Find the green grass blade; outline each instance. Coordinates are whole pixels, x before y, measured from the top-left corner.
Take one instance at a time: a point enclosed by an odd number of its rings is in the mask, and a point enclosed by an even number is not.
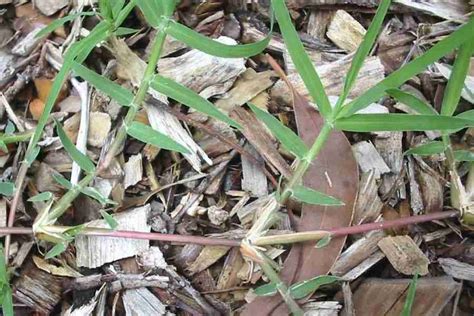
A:
[[[137,33],[141,30],[137,29],[136,29],[124,27],[120,27],[116,29],[114,33],[116,37],[124,36]]]
[[[465,162],[473,162],[474,160],[474,152],[467,150],[457,150],[455,151],[454,152],[454,156],[456,161]]]
[[[291,295],[294,299],[300,299],[305,297],[313,293],[320,287],[324,285],[331,284],[340,280],[340,278],[335,276],[325,275],[317,276],[311,279],[300,282],[294,284],[289,288]]]
[[[44,110],[40,117],[36,128],[28,148],[29,151],[34,150],[41,137],[53,107],[61,90],[61,88],[65,81],[69,73],[71,66],[73,60],[77,57],[77,62],[82,63],[87,56],[98,43],[105,39],[108,35],[109,24],[105,22],[101,22],[92,30],[88,37],[72,45],[65,55],[64,60],[64,64],[56,76],[45,104]]]
[[[15,190],[15,186],[14,183],[10,182],[0,182],[0,195],[7,196],[12,196]]]
[[[65,243],[61,242],[56,244],[45,254],[44,258],[47,260],[55,257],[59,255],[64,252],[67,248],[67,246]]]
[[[53,195],[51,192],[47,191],[45,192],[43,192],[31,197],[31,198],[28,199],[29,202],[35,202],[46,201],[50,200],[53,196]]]
[[[386,131],[415,131],[438,130],[450,130],[472,126],[474,125],[474,122],[454,117],[435,115],[419,115],[397,114],[356,114],[347,118],[343,118],[335,120],[335,127],[340,130],[346,131],[359,132]]]
[[[467,41],[472,41],[474,36],[474,18],[471,18],[468,22],[450,35],[436,44],[430,49],[422,55],[418,57],[401,68],[392,73],[383,80],[368,90],[363,94],[342,108],[337,117],[339,118],[349,116],[366,107],[383,96],[386,90],[397,88],[409,79],[425,70],[427,66],[438,60],[452,50]]]
[[[161,18],[164,13],[163,9],[160,5],[160,1],[158,0],[136,0],[137,4],[144,16],[146,21],[153,27],[156,28],[160,25]]]
[[[157,147],[182,153],[189,153],[189,150],[164,134],[160,133],[149,126],[138,122],[133,122],[128,126],[126,127],[127,131],[127,134],[143,142]]]
[[[338,100],[338,105],[344,102],[352,87],[357,77],[359,72],[363,65],[365,59],[369,54],[380,31],[383,22],[391,3],[391,0],[382,0],[379,5],[375,15],[364,37],[362,42],[358,48],[352,60],[350,68],[345,79],[344,86],[342,93]]]
[[[405,303],[403,309],[401,313],[401,316],[410,316],[411,314],[412,307],[415,299],[416,289],[418,278],[418,273],[416,273],[410,283]]]
[[[109,214],[104,210],[100,210],[100,212],[103,218],[107,223],[109,225],[110,229],[114,230],[118,227],[118,223],[116,219],[111,215]]]
[[[199,50],[213,56],[228,58],[250,57],[261,53],[268,45],[270,39],[269,35],[261,41],[249,44],[235,45],[227,45],[211,39],[185,26],[174,21],[170,21],[169,26],[164,30],[167,34],[191,47]]]
[[[76,147],[71,141],[64,131],[61,125],[58,121],[54,121],[56,122],[56,130],[62,144],[69,155],[73,160],[75,162],[79,165],[81,169],[90,174],[95,171],[95,167],[93,162],[85,155],[79,151]]]
[[[272,0],[272,6],[282,34],[284,41],[295,67],[303,81],[311,97],[318,107],[323,117],[328,118],[332,111],[332,108],[321,81],[310,59],[306,53],[297,33],[292,23],[289,13],[283,0]]]
[[[73,187],[72,183],[68,181],[65,177],[60,174],[54,174],[53,172],[52,177],[58,184],[59,184],[63,187],[67,189],[67,190],[71,190]]]
[[[79,13],[70,15],[57,19],[52,22],[47,26],[40,30],[36,36],[38,38],[44,37],[45,36],[54,31],[65,24],[66,23],[71,21],[81,16],[92,16],[96,14],[95,12],[83,12]]]
[[[156,74],[154,78],[150,85],[150,86],[157,91],[181,103],[198,111],[240,129],[240,125],[221,112],[210,102],[192,90],[169,79]]]
[[[265,124],[271,132],[285,148],[294,154],[301,160],[307,154],[308,149],[302,140],[290,129],[284,125],[277,119],[272,115],[262,110],[256,106],[250,103],[247,103],[251,109],[255,114],[257,118]]]
[[[0,295],[3,315],[8,316],[13,316],[14,314],[12,291],[10,286],[9,279],[6,262],[5,263],[4,249],[2,244],[0,244],[0,254],[1,252],[0,259]]]
[[[411,94],[405,92],[398,89],[390,89],[385,92],[396,100],[408,106],[415,111],[420,114],[429,115],[438,115],[437,111],[431,106],[420,99],[416,97]]]
[[[426,143],[412,148],[406,151],[405,154],[418,155],[424,156],[438,154],[443,153],[446,148],[443,142],[441,141],[431,141],[433,142]]]
[[[253,293],[258,296],[272,296],[276,294],[277,292],[277,291],[275,283],[269,283],[262,285],[254,289]]]
[[[292,190],[292,197],[297,200],[301,202],[315,205],[336,206],[341,206],[345,204],[343,202],[331,196],[325,194],[303,186],[301,185],[296,185]]]
[[[116,204],[116,202],[112,200],[109,199],[100,193],[96,188],[92,187],[85,187],[81,189],[80,188],[81,194],[82,193],[96,200],[101,203],[102,206],[105,206],[107,204]]]
[[[453,67],[451,74],[446,87],[442,105],[441,110],[441,114],[449,116],[453,115],[458,105],[461,95],[461,93],[464,87],[464,83],[470,64],[470,60],[472,55],[474,51],[474,38],[461,46],[459,50],[455,61]]]
[[[74,73],[85,80],[95,88],[103,92],[123,106],[131,106],[133,99],[133,94],[129,91],[121,86],[104,77],[76,62],[72,62],[71,67]]]

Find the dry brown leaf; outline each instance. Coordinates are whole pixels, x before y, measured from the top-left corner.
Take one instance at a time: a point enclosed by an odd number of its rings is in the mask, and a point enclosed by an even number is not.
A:
[[[80,277],[83,275],[72,268],[66,265],[62,266],[57,266],[49,263],[45,260],[44,259],[37,256],[33,256],[33,261],[38,268],[44,271],[57,276],[76,277]]]
[[[204,270],[213,264],[225,255],[229,251],[230,247],[220,246],[207,246],[202,249],[199,255],[193,263],[188,267],[188,271],[192,274],[194,274]]]
[[[302,215],[297,228],[298,231],[305,231],[336,227],[350,226],[359,180],[357,163],[352,153],[351,146],[343,132],[333,131],[325,146],[304,177],[304,184],[313,189],[338,198],[344,202],[346,206],[336,207],[327,207],[304,204],[302,210]],[[334,239],[326,247],[317,249],[314,242],[293,246],[285,262],[280,275],[288,285],[320,275],[327,274],[339,255],[345,243],[345,237]],[[299,134],[309,147],[312,143],[322,127],[323,120],[313,107],[296,93],[294,107]],[[249,304],[242,315],[288,315],[288,310],[280,296],[258,298]]]

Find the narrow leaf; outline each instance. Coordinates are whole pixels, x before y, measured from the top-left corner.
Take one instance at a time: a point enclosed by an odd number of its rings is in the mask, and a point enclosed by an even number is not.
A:
[[[61,242],[62,243],[58,243],[45,254],[45,259],[50,259],[55,257],[62,253],[66,250],[67,246],[66,244]]]
[[[429,115],[438,114],[434,108],[428,104],[416,97],[410,94],[405,92],[398,89],[390,89],[385,92],[389,95],[398,101],[408,106],[415,111],[420,114]]]
[[[7,124],[5,128],[5,134],[9,134],[10,135],[14,133],[15,131],[15,126],[11,120],[8,120]]]
[[[138,6],[142,12],[146,20],[152,27],[157,28],[159,25],[161,21],[161,17],[163,14],[163,9],[160,5],[160,1],[158,0],[136,0],[136,2]]]
[[[210,102],[192,90],[169,79],[156,74],[154,79],[151,83],[151,87],[157,91],[183,104],[196,110],[237,128],[241,127],[234,121],[221,112]]]
[[[255,295],[260,296],[272,296],[276,294],[277,292],[276,286],[275,283],[269,283],[258,287],[253,291]]]
[[[443,153],[445,149],[445,144],[441,141],[433,141],[428,143],[417,146],[406,151],[405,154],[409,154],[424,155],[432,155],[436,154]]]
[[[462,162],[464,161],[469,162],[473,162],[474,160],[474,152],[467,150],[457,150],[455,151],[454,152],[454,156],[456,160]]]
[[[56,130],[59,137],[65,149],[71,158],[79,165],[81,169],[90,174],[95,171],[95,167],[93,162],[85,155],[79,151],[76,147],[71,141],[64,131],[61,125],[58,121],[55,121],[56,125]]]
[[[98,201],[103,205],[110,204],[117,204],[116,202],[107,198],[103,195],[96,189],[92,187],[85,187],[80,190],[83,194],[87,195],[92,198],[97,200]]]
[[[114,217],[106,212],[107,211],[101,210],[100,211],[100,212],[102,216],[112,230],[114,230],[117,228],[118,224],[118,223]]]
[[[318,276],[311,279],[300,282],[293,285],[289,289],[292,297],[296,299],[300,299],[305,297],[311,294],[317,290],[324,285],[331,284],[340,280],[339,277],[327,275]]]
[[[132,122],[127,128],[127,133],[131,136],[145,143],[161,148],[176,151],[182,153],[189,153],[188,149],[176,142],[167,136],[155,130],[149,126],[138,122]]]
[[[338,115],[339,118],[349,116],[368,106],[382,97],[385,91],[389,89],[397,88],[402,84],[414,76],[426,70],[426,67],[439,59],[463,43],[468,41],[472,41],[474,34],[472,31],[474,27],[474,18],[471,18],[468,23],[463,25],[449,36],[439,42],[426,52],[401,68],[393,72],[383,80],[369,89],[363,94],[344,107],[342,109]]]
[[[137,29],[136,29],[124,27],[119,27],[114,33],[116,37],[124,36],[137,33],[141,30]]]
[[[338,99],[338,103],[343,104],[353,85],[357,77],[359,72],[363,65],[365,59],[369,54],[380,31],[383,22],[391,3],[391,0],[382,0],[379,5],[377,9],[376,13],[364,37],[362,42],[358,48],[352,60],[350,68],[345,79],[343,91],[340,98]]]
[[[310,59],[306,53],[297,33],[293,25],[287,7],[286,9],[285,1],[277,0],[272,0],[272,6],[287,48],[295,67],[304,83],[313,100],[317,105],[322,115],[327,118],[331,113],[332,109],[324,88],[320,79]]]
[[[331,242],[332,238],[332,236],[331,235],[327,235],[318,241],[317,242],[315,246],[317,249],[326,247]]]
[[[96,13],[92,12],[80,12],[82,13],[73,14],[57,19],[56,19],[45,27],[40,30],[36,35],[37,39],[45,36],[54,31],[62,26],[66,23],[71,21],[81,16],[92,16]]]
[[[411,314],[412,307],[415,299],[416,289],[418,277],[418,273],[416,273],[410,283],[405,303],[403,309],[401,313],[401,316],[410,316]]]
[[[123,106],[130,106],[133,101],[133,94],[128,90],[91,70],[76,62],[72,62],[71,67],[75,74],[79,76],[85,80],[94,87],[99,90],[103,92],[109,96]]]
[[[451,74],[446,87],[441,108],[441,114],[449,116],[453,115],[458,105],[464,85],[465,80],[470,64],[470,60],[472,55],[474,51],[474,38],[461,46],[459,50],[455,61],[453,67]]]
[[[2,254],[0,260],[0,295],[3,315],[8,316],[13,316],[14,314],[13,302],[12,295],[12,291],[10,286],[9,279],[6,262],[5,263],[4,249],[2,244],[0,244],[0,253]]]
[[[15,186],[13,182],[0,182],[0,195],[7,196],[11,196],[13,195],[15,190]]]
[[[269,42],[270,38],[269,36],[261,41],[249,44],[235,45],[227,45],[211,39],[185,26],[174,21],[171,21],[165,31],[167,34],[191,47],[216,57],[232,58],[249,57],[259,54],[266,48]]]
[[[338,206],[344,205],[343,202],[335,198],[325,194],[303,186],[297,184],[292,191],[292,197],[299,201],[306,203],[315,205]]]
[[[29,202],[36,202],[47,201],[51,199],[53,195],[51,192],[47,191],[48,192],[43,192],[36,195],[28,199]]]
[[[57,174],[53,173],[52,176],[53,179],[59,184],[63,187],[67,189],[67,190],[71,190],[73,187],[72,183],[70,182],[64,177],[60,174]]]
[[[284,125],[277,119],[272,115],[262,110],[256,106],[250,103],[248,103],[249,106],[259,120],[263,122],[269,129],[272,133],[281,143],[285,148],[294,154],[301,159],[305,156],[308,150],[307,147],[301,139],[290,129]]]
[[[40,152],[40,147],[36,146],[31,148],[33,149],[32,150],[26,153],[25,158],[24,160],[27,165],[31,165],[36,159]],[[36,134],[36,129],[35,132]]]
[[[419,115],[397,114],[356,114],[349,117],[337,119],[335,122],[335,127],[340,130],[346,131],[359,132],[386,131],[415,131],[438,130],[449,130],[468,127],[474,125],[474,122],[458,118],[438,115]]]

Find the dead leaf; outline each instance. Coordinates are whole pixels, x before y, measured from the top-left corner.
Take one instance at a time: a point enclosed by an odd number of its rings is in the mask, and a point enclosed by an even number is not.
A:
[[[336,197],[344,201],[345,206],[337,207],[327,207],[303,204],[301,219],[296,230],[301,231],[315,230],[334,227],[350,226],[359,180],[357,163],[352,153],[351,146],[343,132],[333,130],[327,143],[304,177],[304,184],[311,188]],[[285,262],[280,275],[287,284],[291,284],[311,278],[318,275],[327,274],[339,255],[345,243],[345,237],[333,239],[325,248],[316,249],[314,242],[293,246]],[[313,107],[299,95],[295,94],[294,107],[299,134],[309,147],[312,143],[322,127],[323,120]],[[288,315],[288,309],[279,295],[271,297],[259,297],[247,306],[242,315]]]
[[[193,263],[188,267],[188,271],[192,274],[194,274],[204,270],[213,264],[225,255],[229,251],[230,247],[220,246],[205,246],[201,251],[199,255]]]
[[[33,256],[33,261],[38,268],[44,271],[57,276],[76,277],[80,277],[83,275],[72,268],[67,265],[61,266],[57,266],[49,263],[45,260],[37,256]]]

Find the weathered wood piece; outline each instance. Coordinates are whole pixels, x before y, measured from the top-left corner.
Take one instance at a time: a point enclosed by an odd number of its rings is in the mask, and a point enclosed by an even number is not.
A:
[[[375,171],[376,170],[372,169],[367,172],[362,174],[359,186],[358,196],[354,210],[354,214],[353,225],[357,225],[366,222],[372,222],[379,216],[383,206],[383,204],[378,194],[378,186],[376,182]]]
[[[106,263],[136,255],[149,248],[149,240],[142,240],[106,237],[82,236],[77,236],[75,243],[77,253],[76,258],[77,265],[92,268],[98,267]],[[148,215],[150,211],[150,204],[114,215],[118,225],[117,229],[144,232],[150,232],[150,227],[147,223]],[[96,227],[107,228],[108,224],[103,220],[97,220],[85,224],[90,227]]]
[[[439,258],[438,261],[445,273],[457,279],[470,281],[474,281],[474,266],[457,260],[452,258]]]
[[[348,13],[343,10],[337,10],[333,17],[332,21],[330,23],[326,34],[328,38],[338,46],[348,52],[352,52],[356,50],[359,46],[362,41],[366,31],[363,26]]]
[[[385,237],[378,242],[379,247],[387,257],[394,268],[399,272],[406,275],[413,275],[417,273],[421,275],[426,275],[428,272],[429,259],[425,256],[411,237],[405,235],[403,236],[397,236],[393,237],[391,236]]]
[[[248,144],[244,146],[245,149],[258,159],[260,166],[255,164],[255,162],[251,161],[245,156],[241,156],[242,164],[242,179],[241,183],[242,187],[242,190],[249,192],[256,197],[266,196],[268,193],[268,186],[267,179],[266,175],[262,172],[262,167],[264,167],[264,162],[260,155],[257,152],[251,145]]]
[[[362,172],[369,172],[370,170],[374,170],[374,176],[376,179],[380,179],[381,175],[390,172],[390,169],[380,155],[372,143],[367,141],[363,141],[352,145],[353,153]]]
[[[134,289],[130,289],[125,291],[122,297],[125,310],[127,316],[142,315],[166,315],[166,306],[154,295],[146,288],[142,288]]]

